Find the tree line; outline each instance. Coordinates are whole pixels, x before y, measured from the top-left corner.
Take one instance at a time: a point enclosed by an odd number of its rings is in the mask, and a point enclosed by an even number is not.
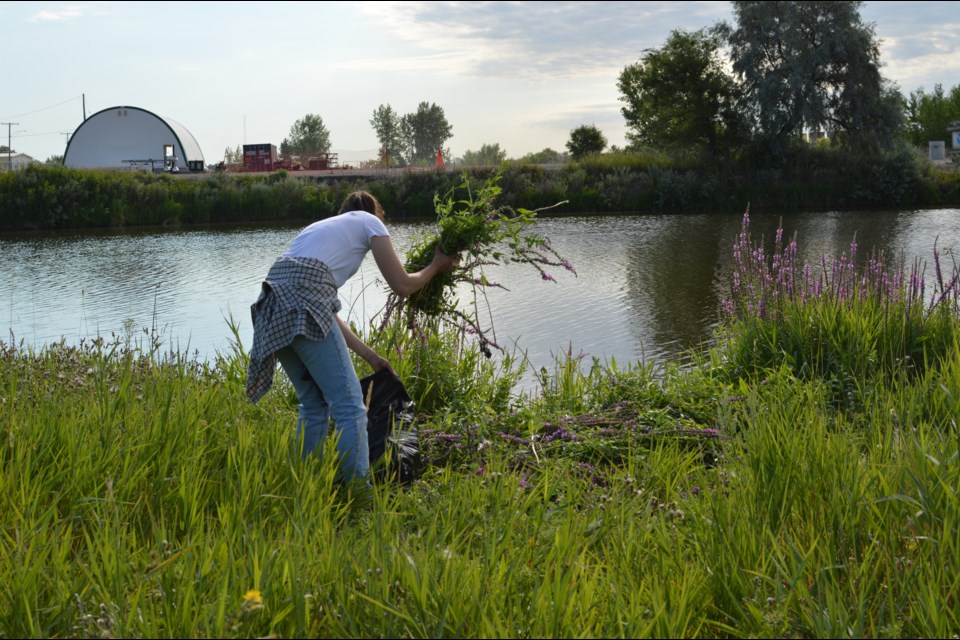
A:
[[[639,61],[624,68],[618,81],[631,146],[664,149],[688,148],[703,149],[715,156],[750,149],[765,161],[782,159],[800,140],[824,137],[832,144],[866,153],[883,151],[905,141],[917,146],[945,138],[950,121],[960,119],[960,85],[948,93],[938,84],[931,94],[921,88],[904,97],[897,86],[881,74],[880,48],[874,25],[864,22],[859,12],[863,2],[818,1],[802,2],[775,2],[733,1],[734,24],[724,22],[697,31],[673,30],[662,48],[645,50]]]
[[[801,140],[825,139],[831,144],[866,153],[879,152],[905,142],[922,148],[931,140],[944,140],[950,123],[960,119],[960,84],[948,90],[938,83],[930,92],[921,87],[904,96],[896,85],[881,74],[880,48],[874,25],[864,22],[860,14],[863,1],[821,1],[779,2],[733,1],[733,20],[694,31],[672,30],[662,47],[645,50],[637,61],[624,67],[618,78],[617,86],[628,131],[626,149],[608,148],[606,136],[597,126],[585,124],[571,130],[565,152],[548,149],[517,159],[521,162],[547,164],[579,159],[606,151],[676,150],[703,152],[713,157],[752,154],[760,165],[784,159]],[[369,120],[380,145],[379,163],[388,167],[433,164],[438,152],[449,158],[448,142],[454,131],[441,106],[424,100],[413,113],[400,114],[388,103],[376,107]],[[281,153],[297,154],[330,151],[330,133],[319,114],[308,114],[294,124],[280,146]],[[507,160],[507,152],[496,142],[463,153],[463,166],[495,166]]]

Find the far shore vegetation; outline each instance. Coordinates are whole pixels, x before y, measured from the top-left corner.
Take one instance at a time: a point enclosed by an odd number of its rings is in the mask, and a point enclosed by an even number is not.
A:
[[[479,180],[501,172],[502,199],[516,207],[534,210],[564,202],[542,215],[586,214],[742,212],[748,205],[753,212],[789,213],[832,210],[929,208],[960,205],[960,172],[953,165],[936,165],[907,143],[867,155],[841,147],[800,144],[779,163],[771,166],[747,153],[720,158],[694,153],[643,151],[596,154],[562,164],[540,165],[508,161],[497,167],[471,167],[458,170],[411,169],[369,170],[359,177],[352,171],[312,178],[283,170],[270,173],[205,173],[191,176],[108,170],[73,169],[55,165],[34,165],[18,171],[0,173],[0,232],[76,229],[225,224],[299,224],[335,214],[345,194],[357,189],[367,189],[380,198],[392,219],[428,219],[434,216],[434,195],[447,192],[462,180],[464,173]]]

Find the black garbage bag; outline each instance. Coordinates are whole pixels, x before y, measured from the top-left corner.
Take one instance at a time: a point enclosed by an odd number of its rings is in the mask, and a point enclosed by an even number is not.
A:
[[[384,369],[360,380],[368,418],[369,461],[374,478],[409,483],[421,474],[423,465],[421,460],[418,431],[415,425],[415,405],[397,375],[391,371]]]

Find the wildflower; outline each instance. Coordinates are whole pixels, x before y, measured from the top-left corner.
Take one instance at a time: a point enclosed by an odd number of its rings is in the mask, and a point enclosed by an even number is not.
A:
[[[499,432],[498,436],[508,441],[523,446],[525,446],[530,443],[525,439],[521,437],[511,434],[503,432]]]
[[[545,272],[541,272],[541,276],[544,281],[554,281],[555,283],[555,279],[549,274]]]
[[[263,608],[263,601],[261,592],[256,589],[251,589],[246,592],[243,597],[242,610],[249,611],[258,610]]]

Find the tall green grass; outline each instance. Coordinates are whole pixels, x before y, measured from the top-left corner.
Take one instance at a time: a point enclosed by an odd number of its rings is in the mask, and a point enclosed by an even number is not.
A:
[[[375,483],[371,505],[336,483],[335,447],[324,447],[324,457],[302,460],[295,440],[296,394],[281,372],[269,394],[255,406],[245,400],[246,353],[235,327],[232,347],[206,364],[166,350],[158,340],[123,337],[30,349],[0,341],[0,633],[5,637],[892,637],[952,637],[960,628],[960,499],[960,337],[952,306],[929,306],[894,323],[871,305],[904,309],[897,285],[867,297],[777,300],[760,314],[756,298],[737,297],[722,342],[690,366],[652,367],[560,354],[552,370],[528,372],[523,357],[488,359],[459,332],[440,332],[422,340],[395,326],[365,338],[393,363],[415,399],[426,471],[411,485]],[[837,380],[848,380],[857,402],[838,401]],[[537,380],[537,390],[518,394],[513,385],[529,373]],[[919,365],[905,374],[900,366],[907,352]],[[902,335],[919,335],[908,353]]]

